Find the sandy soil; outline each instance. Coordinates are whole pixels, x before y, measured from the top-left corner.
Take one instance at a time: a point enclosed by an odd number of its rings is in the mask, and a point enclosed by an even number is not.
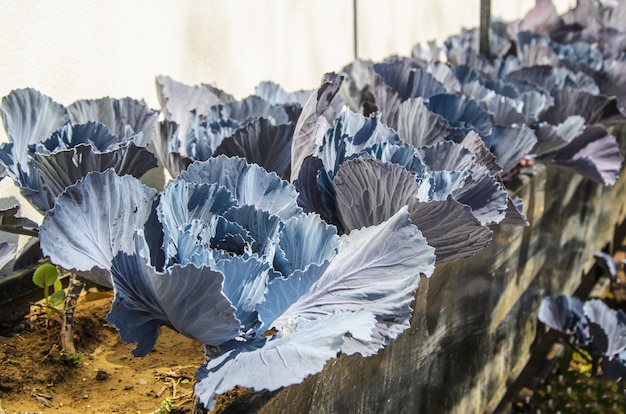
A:
[[[77,350],[84,355],[75,363],[61,354],[58,348],[60,325],[53,320],[47,327],[45,314],[28,318],[19,328],[11,332],[0,333],[0,409],[0,413],[118,413],[189,412],[192,406],[192,390],[195,372],[203,360],[201,344],[163,327],[154,351],[143,358],[134,358],[131,353],[134,346],[123,343],[112,325],[104,321],[112,300],[110,296],[94,300],[80,300],[76,310],[75,343]]]

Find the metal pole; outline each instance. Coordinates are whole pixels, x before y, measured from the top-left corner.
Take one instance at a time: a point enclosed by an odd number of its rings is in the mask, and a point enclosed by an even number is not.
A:
[[[490,48],[490,38],[489,34],[490,30],[491,10],[491,0],[481,0],[480,5],[480,18],[479,41],[479,54],[489,59],[491,55]]]
[[[357,25],[357,0],[353,0],[353,36],[354,44],[353,42],[354,60],[358,59],[358,49],[357,47],[358,41],[357,34],[358,36]]]

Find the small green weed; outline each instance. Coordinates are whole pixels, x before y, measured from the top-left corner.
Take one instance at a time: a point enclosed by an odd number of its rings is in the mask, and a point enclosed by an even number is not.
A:
[[[32,280],[34,284],[44,289],[44,301],[46,313],[48,320],[52,319],[53,313],[60,313],[65,300],[65,293],[63,290],[59,275],[58,269],[52,264],[47,263],[38,267],[33,274]],[[54,293],[50,293],[51,286],[54,290]]]

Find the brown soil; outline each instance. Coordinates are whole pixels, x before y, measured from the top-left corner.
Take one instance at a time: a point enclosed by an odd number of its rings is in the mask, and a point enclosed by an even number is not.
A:
[[[60,324],[54,321],[47,323],[45,313],[31,315],[21,327],[0,337],[0,413],[117,413],[190,412],[192,405],[192,391],[195,371],[203,363],[202,346],[196,341],[189,339],[166,328],[162,330],[154,351],[143,358],[132,357],[133,345],[126,344],[120,339],[115,327],[106,323],[105,318],[111,304],[111,296],[95,300],[81,298],[76,309],[75,332],[75,347],[83,356],[75,363],[61,353],[58,348]]]

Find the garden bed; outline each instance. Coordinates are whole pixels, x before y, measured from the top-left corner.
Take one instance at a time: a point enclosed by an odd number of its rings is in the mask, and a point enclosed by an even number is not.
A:
[[[83,296],[76,309],[76,346],[80,354],[72,360],[60,353],[58,346],[60,325],[53,320],[47,327],[45,313],[32,314],[17,328],[10,332],[3,332],[0,337],[0,361],[2,368],[0,375],[0,413],[30,412],[89,413],[103,412],[136,413],[149,413],[173,407],[190,410],[192,402],[192,387],[195,370],[203,361],[202,347],[198,342],[184,337],[164,327],[154,350],[144,358],[134,358],[131,353],[133,346],[122,343],[114,326],[106,323],[105,316],[110,308],[112,297],[111,293],[95,300],[85,301]]]

